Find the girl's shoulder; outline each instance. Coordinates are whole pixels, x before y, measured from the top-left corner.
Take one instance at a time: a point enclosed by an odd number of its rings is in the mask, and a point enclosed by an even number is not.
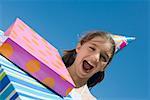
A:
[[[77,96],[79,99],[80,100],[96,100],[96,99],[91,93],[89,90],[87,85],[85,85],[79,88],[74,88],[71,93],[70,96],[71,94],[73,99],[75,96],[76,100],[77,100]]]

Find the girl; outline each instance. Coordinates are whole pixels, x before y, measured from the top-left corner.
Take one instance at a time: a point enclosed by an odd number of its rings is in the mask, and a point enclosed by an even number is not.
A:
[[[75,49],[71,50],[64,51],[64,55],[62,58],[73,80],[76,86],[76,87],[71,93],[72,97],[75,97],[77,100],[77,96],[82,100],[95,100],[96,98],[90,93],[89,88],[91,88],[96,85],[96,84],[101,82],[104,78],[105,69],[107,66],[111,61],[115,53],[116,52],[117,52],[119,48],[117,47],[118,45],[115,38],[117,37],[110,34],[110,33],[98,31],[93,31],[95,32],[90,32],[82,38],[81,39],[79,43],[77,45]],[[120,49],[123,48],[125,46],[124,42],[125,40],[121,41],[119,42],[121,42]],[[121,35],[120,37],[122,37]],[[122,44],[122,47],[121,46]]]

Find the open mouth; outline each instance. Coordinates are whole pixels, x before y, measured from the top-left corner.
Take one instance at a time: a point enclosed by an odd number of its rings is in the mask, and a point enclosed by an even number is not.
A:
[[[92,65],[85,60],[83,62],[83,70],[88,73],[90,70],[94,68]]]

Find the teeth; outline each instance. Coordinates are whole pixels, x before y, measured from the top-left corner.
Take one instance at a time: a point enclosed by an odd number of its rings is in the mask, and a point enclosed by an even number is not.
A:
[[[90,65],[94,67],[94,63],[93,65],[90,61],[87,61]]]

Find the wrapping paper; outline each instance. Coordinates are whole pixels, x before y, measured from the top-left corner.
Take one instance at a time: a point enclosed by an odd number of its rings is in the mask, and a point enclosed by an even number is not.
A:
[[[36,80],[28,75],[28,74],[21,70],[12,63],[9,61],[4,57],[0,55],[0,100],[21,100],[19,99],[24,100],[72,100],[72,98],[69,94],[67,97],[62,97],[58,95],[54,92],[48,89],[44,86],[41,84]]]
[[[34,78],[38,80],[44,84],[48,87],[52,89],[56,92],[62,96],[67,96],[69,93],[74,87],[75,86],[73,81],[62,60],[60,55],[59,54],[57,49],[45,40],[28,26],[22,21],[21,20],[17,18],[16,20],[4,34],[4,36],[8,36],[6,37],[4,42],[1,46],[0,49],[0,53],[11,61],[26,72],[33,76]]]

